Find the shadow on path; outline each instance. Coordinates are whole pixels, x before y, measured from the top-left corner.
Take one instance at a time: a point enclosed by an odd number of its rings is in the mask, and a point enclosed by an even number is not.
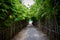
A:
[[[48,40],[47,36],[40,31],[39,32],[36,28],[35,29],[33,25],[28,25],[28,26],[16,35],[12,40]]]

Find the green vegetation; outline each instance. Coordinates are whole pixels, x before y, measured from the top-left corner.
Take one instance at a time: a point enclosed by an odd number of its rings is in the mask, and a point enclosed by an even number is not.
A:
[[[27,23],[28,25],[28,19],[29,21],[28,17],[28,13],[27,15],[28,11],[26,10],[28,10],[25,5],[24,5],[18,0],[0,0],[0,35],[3,35],[1,36],[0,36],[1,40],[9,40],[13,37],[20,31],[25,27],[26,27]],[[3,37],[2,38],[2,36],[3,36]]]
[[[58,10],[60,10],[60,5],[53,2],[57,2],[55,0],[51,1],[53,0],[35,0],[35,4],[30,7],[30,10],[26,8],[26,6],[22,4],[19,0],[0,0],[0,27],[4,27],[7,26],[7,27],[12,25],[14,21],[15,22],[23,20],[26,20],[27,17],[27,21],[28,20],[32,18],[33,20],[38,20],[44,17],[47,19],[51,19],[53,16],[57,15]],[[30,12],[30,14],[27,13]],[[57,17],[60,18],[60,16]],[[57,1],[58,1],[59,0],[57,0]],[[28,12],[28,10],[29,10],[29,11]],[[33,19],[33,18],[34,18],[35,19]]]
[[[60,10],[59,7],[60,9],[60,5],[55,2],[57,1],[53,0],[35,0],[36,3],[35,4],[31,6],[30,12],[32,17],[34,18],[35,17],[34,21],[35,20],[38,20],[44,17],[45,17],[45,18],[50,20],[52,17],[56,15],[58,10]]]
[[[57,15],[57,11],[60,10],[60,5],[56,3],[53,3],[56,2],[55,0],[35,0],[35,4],[30,7],[30,10],[23,4],[19,0],[0,0],[0,27],[5,27],[6,26],[8,27],[8,26],[11,26],[14,22],[21,21],[21,20],[27,20],[28,21],[29,19],[32,19],[32,20],[38,20],[42,18],[45,17],[45,18],[50,20],[53,16]],[[30,12],[30,14],[27,13]],[[60,16],[58,18],[60,18]],[[58,1],[58,0],[57,1]],[[29,10],[29,11],[28,10]]]
[[[25,6],[26,5],[24,5],[18,0],[0,0],[0,27],[6,27],[4,26],[8,27],[12,25],[12,23],[17,21],[24,20],[29,17],[28,16],[27,12],[28,14],[27,9]]]
[[[20,0],[0,0],[0,34],[1,36],[0,36],[2,40],[10,40],[12,37],[15,36],[19,31],[26,27],[26,25],[28,25],[28,22],[31,19],[33,20],[33,25],[37,26],[38,27],[38,25],[41,26],[41,29],[45,29],[43,27],[49,28],[49,31],[51,29],[53,31],[55,30],[55,32],[57,31],[57,32],[59,32],[58,34],[60,35],[60,1],[59,0],[34,0],[35,1],[35,4],[30,7],[30,9],[27,8],[24,4],[22,4]],[[39,20],[40,20],[40,23],[41,25],[39,25]],[[47,32],[44,30],[44,32]],[[52,34],[48,32],[49,34]],[[57,24],[59,25],[57,26]],[[52,36],[53,37],[54,35]],[[57,22],[59,22],[57,23]],[[50,28],[50,27],[52,27]],[[38,21],[38,22],[37,22]],[[41,26],[42,25],[42,26]],[[43,26],[43,27],[42,26]],[[59,26],[59,27],[58,27]],[[2,30],[1,30],[2,29]],[[50,31],[51,32],[51,31]],[[57,36],[57,35],[56,35]]]

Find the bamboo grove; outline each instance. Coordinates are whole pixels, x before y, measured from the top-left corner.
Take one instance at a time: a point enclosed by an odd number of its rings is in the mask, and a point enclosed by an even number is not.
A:
[[[40,24],[42,24],[44,26],[46,25],[46,27],[50,28],[49,27],[53,28],[51,30],[53,29],[54,30],[56,28],[59,28],[55,30],[58,30],[58,32],[60,33],[60,13],[59,12],[60,12],[60,0],[34,0],[35,3],[33,5],[31,5],[30,9],[29,9],[24,4],[22,4],[21,0],[0,0],[0,29],[2,29],[3,30],[3,32],[1,31],[1,33],[0,34],[2,34],[2,35],[4,34],[5,35],[6,34],[6,35],[11,37],[11,35],[13,35],[16,32],[16,34],[18,29],[20,30],[21,28],[24,25],[24,27],[26,27],[25,24],[27,25],[30,19],[33,20],[33,22],[36,22],[40,20]],[[4,29],[9,28],[10,33],[9,32],[5,32]],[[54,25],[54,27],[51,27],[51,25]],[[55,27],[56,26],[58,25],[58,27]],[[26,24],[27,21],[27,24]],[[50,22],[48,23],[48,22]],[[2,34],[2,33],[4,33]],[[10,34],[11,33],[11,35]],[[40,26],[40,25],[39,25]],[[48,26],[49,26],[49,27]],[[15,28],[15,29],[14,28]],[[20,29],[19,29],[20,28]],[[14,30],[13,29],[14,29]],[[7,34],[6,33],[7,33]],[[12,33],[13,33],[13,34]],[[8,35],[7,35],[8,34]],[[7,40],[7,39],[6,40]]]
[[[28,16],[28,12],[29,8],[28,10],[25,5],[22,4],[20,0],[0,0],[0,27],[6,26],[11,25],[11,24],[13,21],[17,21],[24,20],[26,18],[30,18],[35,17],[36,20],[38,20],[42,18],[43,17],[47,18],[48,19],[52,18],[53,16],[58,14],[57,11],[60,10],[60,6],[58,2],[57,4],[58,0],[52,0],[54,1],[50,0],[34,0],[35,2],[35,4],[30,7],[30,14]],[[17,6],[17,4],[18,4],[18,5]],[[59,18],[59,17],[58,16],[58,18]],[[5,25],[2,25],[3,24]],[[7,24],[8,24],[9,25],[7,25]]]
[[[27,8],[24,6],[26,5],[24,5],[18,0],[0,0],[0,27],[3,27],[7,26],[5,27],[11,26],[12,22],[20,21],[21,20],[25,20],[23,19],[27,18]]]

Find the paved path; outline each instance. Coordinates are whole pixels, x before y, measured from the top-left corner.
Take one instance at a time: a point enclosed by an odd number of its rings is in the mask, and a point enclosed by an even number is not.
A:
[[[28,27],[24,29],[15,36],[12,40],[48,40],[48,39],[45,34],[44,34],[40,31],[39,31],[31,25],[28,25]]]

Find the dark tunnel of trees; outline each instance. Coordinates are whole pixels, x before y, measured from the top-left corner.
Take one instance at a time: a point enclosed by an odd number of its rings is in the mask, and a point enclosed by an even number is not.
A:
[[[14,37],[18,32],[27,26],[30,19],[33,21],[33,24],[35,26],[38,25],[39,28],[50,37],[50,40],[59,40],[60,37],[60,0],[34,0],[35,2],[34,5],[31,6],[30,9],[29,9],[24,4],[22,4],[22,2],[20,2],[20,0],[0,0],[0,37],[1,39],[0,40],[9,40]],[[29,10],[30,14],[28,14],[28,10]],[[18,4],[18,5],[17,5]],[[39,25],[38,25],[39,24]]]

